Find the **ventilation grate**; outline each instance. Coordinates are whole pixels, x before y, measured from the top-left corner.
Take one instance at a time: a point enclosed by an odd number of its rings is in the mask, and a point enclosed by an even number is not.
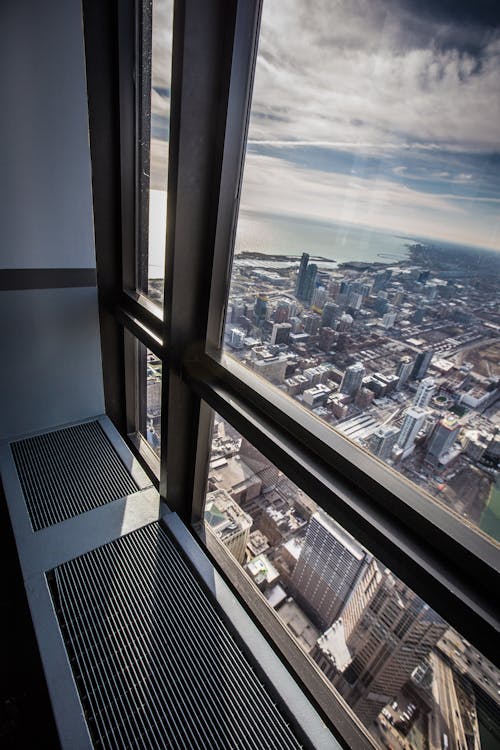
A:
[[[175,748],[179,750],[214,749],[263,750],[300,748],[297,740],[232,638],[209,599],[164,529],[156,522],[71,561],[55,569],[50,579],[54,602],[95,748],[127,749]]]
[[[93,421],[47,433],[12,443],[11,447],[33,529],[37,531],[115,500],[138,491],[139,487],[127,470],[98,422]]]

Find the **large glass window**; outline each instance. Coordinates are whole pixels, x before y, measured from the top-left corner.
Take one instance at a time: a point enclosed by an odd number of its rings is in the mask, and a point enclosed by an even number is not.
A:
[[[259,620],[278,618],[283,657],[348,744],[351,729],[362,744],[367,735],[351,712],[369,729],[374,744],[396,748],[489,748],[498,744],[500,677],[476,646],[493,659],[498,615],[487,588],[496,577],[500,531],[497,478],[500,451],[498,255],[500,32],[492,14],[395,2],[315,4],[265,0],[232,263],[231,237],[260,4],[243,1],[231,15],[216,3],[179,5],[172,97],[179,116],[179,147],[170,176],[176,212],[165,326],[127,298],[116,316],[135,337],[126,377],[129,430],[144,459],[151,446],[162,498],[187,522],[200,519],[209,551],[238,588]],[[152,4],[152,65],[145,106],[150,112],[141,192],[141,291],[160,304],[163,298],[170,89],[171,3],[161,0]],[[234,423],[268,453],[280,468],[273,465],[230,425]],[[328,685],[326,706],[313,690],[314,678]],[[161,429],[172,438],[160,458]],[[210,406],[221,413],[210,432]],[[206,500],[204,491],[209,442],[211,451]],[[315,498],[308,497],[287,478],[289,474]],[[222,329],[223,351],[212,356]],[[154,59],[169,63],[160,72]]]
[[[500,740],[500,671],[317,505],[219,415],[215,415],[204,518],[205,533],[222,543],[262,594],[262,605],[274,608],[282,626],[325,675],[332,690],[337,692],[371,733],[376,746],[399,748],[493,748]]]
[[[147,0],[143,4],[141,38],[143,50],[142,67],[142,93],[139,107],[141,135],[139,145],[139,197],[140,225],[138,235],[138,288],[161,307],[163,303],[166,231],[168,156],[170,115],[173,0]]]
[[[305,5],[289,0],[264,1],[224,341],[225,351],[339,432],[379,458],[472,526],[500,542],[500,492],[496,480],[500,455],[499,178],[500,124],[500,26],[494,13],[442,3],[422,8],[405,2],[381,3],[336,2]]]

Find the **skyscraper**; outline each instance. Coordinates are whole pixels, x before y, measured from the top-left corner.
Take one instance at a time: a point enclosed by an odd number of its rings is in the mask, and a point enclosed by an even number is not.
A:
[[[418,664],[425,659],[447,629],[446,623],[413,592],[387,570],[377,569],[377,564],[373,562],[364,572],[362,579],[348,602],[342,615],[345,643],[351,658],[350,664],[330,679],[364,723],[368,725],[376,718],[383,706],[392,700],[402,687]],[[325,656],[317,651],[313,655],[316,661]],[[343,653],[342,662],[347,663]],[[336,656],[332,653],[329,661]]]
[[[318,269],[317,265],[312,263],[307,266],[304,278],[300,296],[298,295],[300,299],[307,303],[311,302],[315,288]]]
[[[272,328],[271,341],[271,345],[275,345],[284,344],[288,343],[292,326],[290,323],[275,323]]]
[[[409,453],[413,448],[416,436],[423,426],[428,415],[427,411],[419,407],[411,407],[406,410],[404,419],[397,443],[400,448]]]
[[[383,460],[387,460],[391,456],[392,450],[399,434],[399,430],[397,427],[389,425],[382,425],[368,438],[368,446],[370,450],[375,455]]]
[[[302,255],[298,272],[296,282],[295,294],[298,299],[302,299],[302,293],[303,285],[308,264],[309,260],[309,254],[304,252]]]
[[[396,373],[398,377],[397,390],[400,390],[405,384],[410,377],[414,366],[413,361],[407,354],[400,359]]]
[[[256,324],[260,326],[266,318],[267,314],[267,295],[261,294],[258,294],[255,300],[254,307],[254,312]]]
[[[334,303],[329,302],[324,305],[322,314],[321,325],[323,327],[327,327],[334,328],[334,322],[340,317],[341,313],[341,309],[338,305]]]
[[[331,625],[340,612],[352,591],[367,562],[367,552],[358,544],[331,519],[321,512],[317,512],[311,517],[307,531],[305,542],[293,573],[291,583],[297,598],[313,619],[325,629]]]
[[[435,381],[431,376],[426,378],[422,379],[417,389],[415,397],[413,401],[413,406],[417,407],[426,408],[428,405],[433,394],[435,390]]]
[[[365,373],[365,369],[361,362],[358,362],[346,368],[340,387],[340,392],[354,396],[361,386],[363,378]]]
[[[439,420],[435,426],[429,441],[427,453],[428,460],[439,460],[451,447],[457,438],[461,427],[457,418],[452,415],[446,415],[443,419]]]
[[[426,350],[421,352],[417,355],[411,376],[411,379],[415,379],[419,380],[425,377],[427,370],[432,359],[433,354],[433,350]]]

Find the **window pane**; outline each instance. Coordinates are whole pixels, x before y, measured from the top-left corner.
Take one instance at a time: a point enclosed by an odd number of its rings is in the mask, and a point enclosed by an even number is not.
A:
[[[205,509],[205,531],[224,544],[281,619],[282,625],[317,665],[381,746],[397,748],[494,748],[500,741],[500,671],[342,528],[225,421],[215,416]]]
[[[139,365],[145,368],[145,388],[140,395],[142,402],[139,406],[140,411],[143,415],[141,430],[142,434],[158,456],[160,456],[161,438],[161,398],[162,376],[162,364],[160,359],[153,353],[141,344],[139,344],[142,354],[142,360]]]
[[[163,301],[166,230],[167,188],[171,74],[173,0],[151,0],[143,5],[145,20],[143,34],[147,37],[142,43],[151,45],[151,68],[143,77],[143,86],[147,87],[145,102],[146,108],[142,116],[142,136],[139,147],[142,170],[140,177],[140,220],[142,224],[139,234],[139,289],[161,305]],[[152,31],[147,21],[152,18]]]
[[[500,490],[496,481],[500,452],[500,317],[499,313],[500,233],[498,206],[500,199],[500,69],[498,12],[440,2],[424,6],[402,2],[300,4],[291,0],[265,0],[263,12],[224,342],[226,351],[351,440],[394,468],[467,523],[500,541]]]

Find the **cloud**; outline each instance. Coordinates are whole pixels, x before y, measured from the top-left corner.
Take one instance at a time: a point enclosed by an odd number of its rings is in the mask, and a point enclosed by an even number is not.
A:
[[[500,18],[489,6],[445,0],[435,4],[427,0],[274,0],[267,0],[264,4],[251,114],[247,155],[241,205],[247,216],[270,213],[316,221],[338,221],[487,246],[499,245],[498,207],[500,192]]]
[[[356,0],[306,3],[302,0],[281,0],[264,4],[258,63],[254,88],[253,111],[259,115],[251,119],[251,140],[270,142],[359,143],[361,149],[366,144],[434,144],[440,147],[473,151],[490,151],[500,149],[500,38],[498,30],[480,23],[466,25],[457,23],[453,11],[446,19],[441,11],[433,18],[427,3],[425,25],[415,4]]]

